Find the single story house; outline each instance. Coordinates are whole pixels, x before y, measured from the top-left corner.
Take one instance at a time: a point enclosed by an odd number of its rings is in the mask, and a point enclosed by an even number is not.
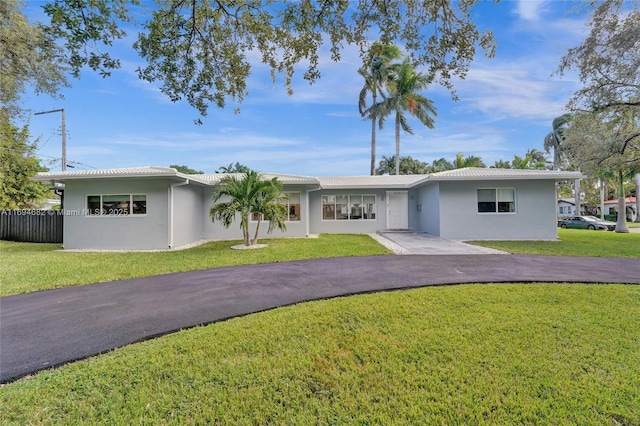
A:
[[[581,212],[577,212],[575,206],[575,198],[558,198],[558,216],[561,217],[580,215],[582,211],[584,211],[587,205],[581,202]]]
[[[424,175],[315,177],[278,174],[262,174],[266,178],[278,177],[283,183],[289,215],[286,232],[276,231],[271,236],[298,237],[324,233],[373,233],[390,230],[409,230],[449,239],[474,240],[553,240],[557,238],[556,217],[556,181],[581,178],[580,172],[542,170],[524,170],[481,168],[465,168]],[[116,169],[38,173],[34,179],[54,185],[64,185],[64,227],[63,248],[69,249],[116,250],[159,250],[185,247],[209,240],[241,239],[238,221],[228,229],[209,218],[213,190],[224,174],[184,174],[168,167],[137,167]]]
[[[626,216],[628,221],[635,221],[637,217],[638,213],[636,210],[636,197],[625,197]],[[618,209],[618,198],[604,201],[604,207],[605,215],[617,215]]]

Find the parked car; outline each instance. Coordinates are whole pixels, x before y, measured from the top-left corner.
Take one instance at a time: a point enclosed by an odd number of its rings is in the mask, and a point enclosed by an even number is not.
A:
[[[558,221],[558,226],[565,229],[568,228],[582,229],[599,230],[604,230],[615,231],[616,223],[614,222],[602,220],[594,216],[574,216],[572,217],[565,218]]]

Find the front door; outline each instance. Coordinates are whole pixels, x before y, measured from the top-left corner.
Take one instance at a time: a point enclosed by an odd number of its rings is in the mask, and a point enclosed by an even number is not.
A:
[[[387,191],[387,201],[386,205],[387,211],[387,229],[408,229],[408,195],[407,191]]]

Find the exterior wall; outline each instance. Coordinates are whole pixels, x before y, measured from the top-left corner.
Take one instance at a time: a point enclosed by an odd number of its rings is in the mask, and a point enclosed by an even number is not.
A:
[[[440,182],[440,209],[443,213],[440,220],[440,236],[444,238],[471,240],[553,240],[557,239],[555,184],[553,180],[512,180],[510,181],[490,181]],[[477,192],[478,188],[515,188],[516,206],[516,213],[478,213],[477,204]]]
[[[125,250],[168,249],[168,190],[169,182],[165,180],[137,178],[139,179],[102,179],[70,180],[65,184],[64,205],[65,211],[63,245],[64,249]],[[146,215],[110,216],[90,216],[86,214],[86,195],[131,194],[146,194],[147,211]]]
[[[236,214],[236,218],[229,228],[225,228],[220,222],[213,222],[209,215],[209,211],[212,205],[213,188],[204,188],[202,192],[203,196],[202,200],[202,222],[203,238],[209,240],[242,240],[242,232],[240,228],[240,216]],[[287,230],[283,232],[277,229],[268,234],[268,223],[262,221],[260,225],[259,239],[266,238],[297,237],[303,237],[307,235],[306,208],[307,191],[305,186],[285,186],[283,192],[300,192],[301,216],[301,221],[290,221],[286,222]],[[250,224],[250,236],[254,235],[257,223],[252,221]]]
[[[173,231],[169,237],[169,244],[171,248],[175,248],[195,243],[203,239],[203,221],[202,219],[204,214],[203,191],[203,187],[192,185],[186,185],[173,187],[173,201],[172,212],[169,218],[169,223],[173,225]]]
[[[420,197],[420,192],[414,189],[408,190],[408,219],[409,229],[412,230],[419,231],[420,227],[420,223],[422,212],[418,210],[418,206],[421,204]]]
[[[440,204],[439,183],[431,183],[420,188],[418,195],[421,208],[419,214],[419,219],[418,224],[415,229],[420,232],[425,232],[434,236],[440,236]]]
[[[316,234],[325,233],[331,234],[342,233],[346,234],[373,233],[386,229],[386,190],[354,189],[349,190],[323,190],[310,192],[309,207],[310,233]],[[375,195],[376,199],[376,218],[371,220],[324,220],[322,212],[322,195]]]

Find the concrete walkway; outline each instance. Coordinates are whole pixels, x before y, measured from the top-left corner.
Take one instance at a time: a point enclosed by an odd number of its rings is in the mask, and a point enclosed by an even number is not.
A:
[[[511,255],[454,255],[426,256],[406,255],[324,259],[203,270],[44,291],[0,298],[0,382],[8,382],[37,371],[109,351],[115,348],[186,328],[305,301],[362,293],[456,283],[525,282],[640,283],[640,259],[591,258]]]
[[[471,245],[457,240],[450,240],[432,236],[426,233],[408,232],[383,232],[378,234],[370,234],[370,236],[391,250],[396,254],[401,255],[411,254],[422,255],[464,255],[487,254],[507,254],[509,253],[494,249]]]

